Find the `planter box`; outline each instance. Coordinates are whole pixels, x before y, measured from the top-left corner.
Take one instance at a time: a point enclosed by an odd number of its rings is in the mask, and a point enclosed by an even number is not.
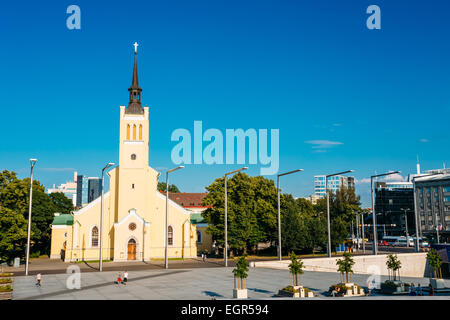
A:
[[[247,289],[233,289],[233,298],[240,299],[246,299],[248,298]]]
[[[10,292],[0,292],[0,300],[11,300],[12,298],[12,291]]]
[[[297,298],[305,298],[314,297],[314,296],[313,292],[309,291],[307,292],[304,288],[303,286],[294,286],[294,290],[298,290],[300,292],[294,292],[283,290],[284,289],[279,290],[278,295],[281,296]]]
[[[434,289],[444,289],[445,287],[445,281],[443,279],[431,278],[430,279],[430,283]]]
[[[395,294],[393,295],[402,294],[409,294],[410,290],[409,291],[409,286],[406,288],[404,283],[400,281],[389,281],[395,285],[390,285],[386,282],[382,283],[381,284],[380,288],[382,293],[387,294]]]

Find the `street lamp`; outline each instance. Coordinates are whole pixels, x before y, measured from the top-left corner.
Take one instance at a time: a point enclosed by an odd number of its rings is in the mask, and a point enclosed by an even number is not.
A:
[[[415,244],[415,252],[419,252],[419,225],[420,223],[417,205],[416,194],[415,180],[418,178],[426,177],[431,176],[442,174],[443,173],[437,172],[433,173],[431,173],[418,176],[414,176],[412,179],[413,185],[413,192],[415,220],[415,230],[416,235]]]
[[[28,275],[29,255],[30,253],[30,243],[31,225],[32,205],[32,195],[33,175],[33,170],[37,160],[32,158],[33,159],[30,159],[31,170],[30,177],[30,188],[29,209],[28,223],[27,240],[26,261],[26,263],[25,274]]]
[[[180,169],[184,168],[184,166],[179,166],[177,167],[167,171],[166,174],[166,210],[165,229],[165,269],[168,269],[168,210],[169,190],[169,173]]]
[[[279,178],[282,176],[294,173],[303,171],[303,169],[298,169],[292,171],[277,175],[277,186],[278,206],[278,257],[281,262],[282,258],[282,254],[281,249],[282,248],[281,243],[281,227],[280,208],[280,197]]]
[[[362,240],[363,252],[365,255],[365,233],[364,216],[364,212],[365,211],[361,212],[361,219],[362,223],[361,221],[362,231]]]
[[[374,255],[377,255],[378,248],[377,247],[377,234],[376,215],[374,205],[374,200],[373,183],[373,179],[377,177],[386,176],[398,173],[400,173],[400,171],[393,171],[395,172],[390,172],[371,176],[371,196],[372,206],[373,226],[373,242],[372,251]]]
[[[227,176],[232,174],[235,173],[248,169],[248,167],[243,167],[243,168],[235,170],[231,172],[225,173],[224,177],[225,183],[225,201],[224,205],[225,209],[225,217],[224,215],[225,222],[225,226],[224,235],[225,239],[224,244],[224,264],[226,268],[228,265],[228,258],[227,260],[228,250],[227,231]]]
[[[328,238],[328,250],[327,248],[328,253],[328,257],[331,257],[331,240],[330,221],[330,217],[329,202],[328,183],[328,178],[334,176],[342,175],[348,173],[354,172],[354,170],[348,170],[343,172],[327,175],[325,177],[325,188],[327,207],[327,218]]]
[[[103,208],[104,188],[104,173],[106,169],[110,167],[115,165],[114,163],[110,162],[102,169],[102,175],[101,190],[102,190],[101,197],[101,204],[100,223],[100,229],[99,233],[100,241],[99,243],[100,247],[99,267],[99,271],[102,272],[102,253],[103,249],[102,245],[103,241],[102,233],[103,229]]]
[[[406,244],[408,248],[409,246],[409,237],[408,228],[407,215],[407,211],[409,211],[412,209],[408,208],[401,208],[400,210],[404,211],[405,219],[406,238]]]

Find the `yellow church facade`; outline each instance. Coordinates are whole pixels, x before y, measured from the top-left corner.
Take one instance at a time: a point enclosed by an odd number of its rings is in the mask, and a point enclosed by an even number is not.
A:
[[[137,69],[137,54],[135,49],[135,55],[132,86],[128,89],[130,98],[128,107],[120,106],[120,126],[119,165],[107,172],[110,180],[110,190],[103,195],[103,208],[102,233],[100,229],[101,196],[71,215],[56,216],[52,225],[51,258],[56,259],[63,258],[65,262],[96,260],[100,258],[100,234],[102,234],[102,259],[117,261],[146,261],[163,258],[165,254],[166,238],[166,196],[157,190],[158,180],[160,173],[149,166],[149,108],[141,106],[141,89],[138,84]],[[168,215],[167,242],[169,258],[193,258],[197,256],[197,233],[195,224],[191,223],[190,212],[170,199],[168,203]]]

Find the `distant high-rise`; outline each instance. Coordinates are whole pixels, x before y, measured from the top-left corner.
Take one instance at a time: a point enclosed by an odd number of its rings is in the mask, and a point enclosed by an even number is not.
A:
[[[98,198],[101,194],[101,179],[97,177],[89,177],[88,180],[88,203]]]
[[[347,176],[339,175],[337,176],[328,177],[328,190],[329,190],[335,193],[343,186],[347,188],[355,188],[355,181],[353,176]],[[325,197],[325,175],[318,175],[314,177],[314,194],[321,197]]]
[[[77,181],[76,179],[77,187],[76,207],[79,208],[88,203],[88,180],[86,176],[82,175],[77,175]]]

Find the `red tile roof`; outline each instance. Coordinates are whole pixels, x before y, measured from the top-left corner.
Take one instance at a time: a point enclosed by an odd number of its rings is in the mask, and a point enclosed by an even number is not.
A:
[[[170,199],[178,204],[183,207],[187,208],[191,208],[195,207],[199,208],[203,208],[212,207],[210,206],[203,206],[202,203],[203,198],[208,194],[206,193],[170,193],[169,191],[169,199]]]

